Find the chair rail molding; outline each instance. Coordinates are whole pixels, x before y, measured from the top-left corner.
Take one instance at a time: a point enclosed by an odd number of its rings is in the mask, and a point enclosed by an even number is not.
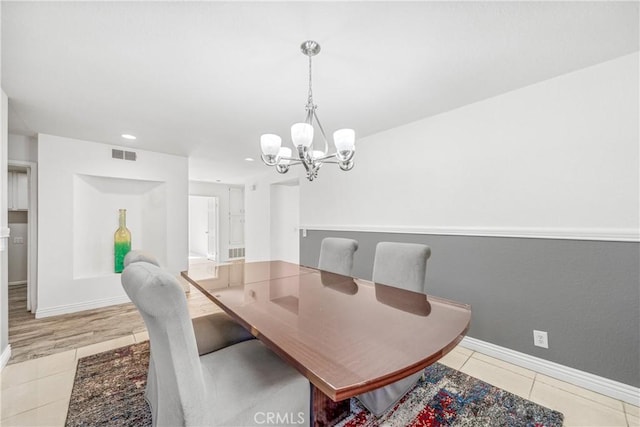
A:
[[[506,227],[427,227],[392,225],[326,225],[307,224],[299,226],[301,230],[344,231],[395,233],[438,235],[493,237],[577,240],[602,241],[640,242],[640,230],[629,228],[553,228],[531,227],[512,228]]]

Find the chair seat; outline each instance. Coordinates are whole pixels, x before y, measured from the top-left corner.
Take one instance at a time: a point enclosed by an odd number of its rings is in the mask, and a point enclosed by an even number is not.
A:
[[[249,331],[236,322],[224,312],[219,312],[192,319],[193,326],[199,355],[203,355],[243,341],[249,340],[254,338]]]
[[[274,424],[281,425],[308,425],[310,417],[310,385],[307,379],[257,340],[249,340],[205,355],[200,357],[204,379],[208,386],[209,418],[214,426],[245,426]],[[268,424],[267,417],[273,420]]]

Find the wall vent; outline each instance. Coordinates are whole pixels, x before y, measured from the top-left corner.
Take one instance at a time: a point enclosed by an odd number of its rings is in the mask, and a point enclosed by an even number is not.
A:
[[[245,248],[230,248],[229,251],[229,258],[244,258],[245,254]]]
[[[136,152],[120,150],[116,149],[112,149],[112,158],[117,159],[121,159],[133,161],[136,161],[137,157],[137,153]]]

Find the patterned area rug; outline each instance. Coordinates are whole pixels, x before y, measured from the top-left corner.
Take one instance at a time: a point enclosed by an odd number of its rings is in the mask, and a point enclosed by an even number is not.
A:
[[[450,426],[468,427],[503,426],[551,427],[562,426],[563,415],[440,364],[436,363],[425,370],[425,378],[393,408],[378,418],[374,417],[355,399],[351,399],[351,415],[339,423],[338,427],[367,427],[388,426],[392,427],[419,426],[431,427]],[[151,426],[151,416],[149,408],[144,398],[149,352],[148,341],[80,359],[77,370],[66,422],[66,426]]]
[[[351,415],[340,423],[338,427],[362,427],[393,426],[426,427],[455,426],[463,427],[478,426],[540,427],[563,426],[563,413],[554,411],[441,364],[436,363],[426,368],[424,378],[391,409],[378,418],[368,412],[356,398],[351,400]]]
[[[128,346],[86,357],[80,359],[77,368],[65,426],[151,426],[151,412],[144,397],[149,357],[149,341]]]

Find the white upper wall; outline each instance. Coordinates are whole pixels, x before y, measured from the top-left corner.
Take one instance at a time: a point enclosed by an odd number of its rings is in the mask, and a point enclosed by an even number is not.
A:
[[[280,190],[276,188],[274,194],[273,186],[284,182],[303,181],[302,167],[292,168],[285,176],[276,172],[275,168],[265,166],[265,172],[248,180],[245,189],[245,246],[246,250],[245,261],[261,261],[274,259],[278,257],[292,260],[299,256],[299,248],[291,248],[291,239],[277,233],[286,227],[292,229],[294,221],[298,224],[298,207],[291,207],[291,197],[285,200],[278,197],[288,190]],[[277,214],[280,208],[296,212],[288,212],[283,219],[288,226],[284,225],[282,229],[272,228],[276,219],[271,216]],[[299,189],[291,190],[291,195],[298,199]],[[274,207],[272,203],[278,203],[278,200],[285,203],[285,206]],[[272,253],[272,249],[277,247],[276,253]],[[276,200],[273,200],[275,194]]]
[[[111,148],[123,148],[97,143],[47,135],[39,135],[38,152],[39,184],[38,247],[38,300],[37,317],[75,311],[129,301],[120,283],[120,275],[113,273],[113,235],[118,225],[118,208],[127,208],[127,225],[132,231],[132,248],[151,251],[158,257],[163,267],[176,274],[188,268],[188,162],[186,157],[136,150],[138,161],[111,159]]]
[[[411,231],[456,230],[468,234],[476,232],[605,238],[637,239],[639,216],[639,167],[638,52],[380,133],[358,140],[354,170],[345,173],[332,165],[325,166],[313,183],[301,180],[301,227],[333,229],[359,229]]]
[[[13,134],[9,134],[8,141],[8,160],[14,160],[30,162],[37,162],[38,153],[37,150],[37,139],[22,135]]]

